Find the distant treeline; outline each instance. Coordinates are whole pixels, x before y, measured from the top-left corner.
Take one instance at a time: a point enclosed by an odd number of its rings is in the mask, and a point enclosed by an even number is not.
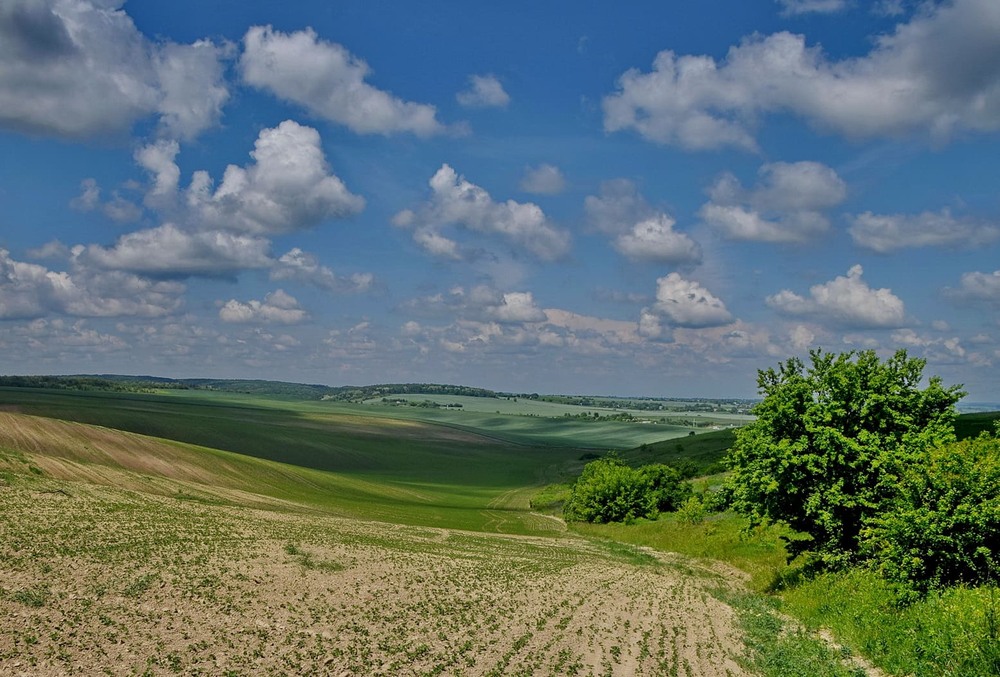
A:
[[[527,394],[499,393],[500,398],[534,400],[575,406],[650,411],[665,411],[682,408],[684,411],[740,413],[748,413],[757,400],[741,399],[631,397],[560,395],[540,395],[536,393]]]
[[[332,387],[323,385],[261,380],[219,379],[176,379],[148,376],[128,376],[109,374],[89,375],[56,375],[36,376],[0,375],[0,387],[16,387],[96,391],[149,393],[164,389],[185,390],[205,390],[260,395],[270,395],[303,399],[345,401],[359,401],[396,394],[458,395],[478,397],[496,397],[496,393],[489,390],[464,386],[419,383]]]
[[[125,392],[152,392],[156,389],[186,387],[175,383],[162,382],[151,377],[123,377],[109,378],[101,376],[0,376],[0,386],[5,387],[39,388],[50,389]]]
[[[393,395],[413,394],[436,395],[454,395],[474,397],[493,398],[497,397],[497,393],[491,390],[465,386],[441,384],[415,383],[405,384],[384,384],[364,386],[347,386],[336,388],[330,388],[331,392],[324,398],[342,401],[361,401]]]

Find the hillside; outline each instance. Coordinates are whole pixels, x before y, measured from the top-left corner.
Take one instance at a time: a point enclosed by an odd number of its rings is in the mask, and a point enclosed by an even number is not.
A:
[[[437,394],[462,395],[476,397],[495,397],[496,393],[486,389],[455,385],[425,383],[383,384],[360,386],[332,386],[254,379],[216,379],[202,378],[176,379],[163,377],[108,374],[22,376],[16,375],[0,376],[0,387],[39,388],[65,390],[152,393],[162,390],[196,390],[282,397],[311,400],[359,401],[392,393]]]
[[[37,393],[3,404],[0,450],[8,466],[21,471],[35,467],[58,478],[89,481],[163,494],[187,494],[234,502],[230,489],[255,496],[238,500],[241,505],[292,501],[303,508],[401,523],[533,534],[539,527],[529,513],[508,508],[528,504],[525,493],[545,467],[570,461],[580,453],[573,449],[536,449],[433,424],[345,414],[305,415],[297,410],[158,398],[86,393]]]
[[[12,630],[0,635],[0,665],[31,676],[100,672],[139,674],[509,674],[612,674],[785,675],[792,664],[814,677],[858,675],[839,654],[774,614],[768,602],[752,593],[789,575],[779,528],[744,532],[744,522],[732,514],[704,516],[698,522],[675,514],[634,525],[571,525],[531,510],[527,502],[538,487],[571,477],[603,448],[577,445],[591,434],[625,442],[644,432],[641,424],[587,417],[557,417],[297,400],[199,389],[146,393],[0,387],[0,583],[0,622]],[[662,434],[682,435],[618,448],[629,463],[668,462],[698,473],[714,472],[734,437],[731,428],[697,434],[651,426]],[[949,637],[969,644],[981,629],[975,620],[952,624]],[[988,425],[994,414],[959,418],[960,435]],[[434,395],[448,402],[467,395]]]
[[[194,398],[110,393],[7,390],[0,399],[0,618],[0,666],[38,676],[97,672],[139,674],[509,674],[665,674],[746,675],[738,612],[718,595],[720,590],[741,591],[741,579],[676,556],[662,557],[574,536],[560,521],[527,510],[527,492],[547,469],[575,461],[579,449],[528,447],[433,423],[205,396]],[[68,419],[72,417],[158,432],[159,437]],[[223,443],[229,451],[167,437]]]

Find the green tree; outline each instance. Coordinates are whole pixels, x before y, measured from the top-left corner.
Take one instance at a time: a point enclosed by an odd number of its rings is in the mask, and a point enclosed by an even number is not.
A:
[[[651,464],[639,467],[637,471],[645,480],[648,486],[648,495],[651,509],[656,512],[673,512],[682,506],[692,493],[691,485],[684,481],[683,473],[680,469],[664,464]]]
[[[920,461],[907,467],[901,477],[896,498],[885,512],[872,518],[862,533],[862,551],[884,577],[906,585],[920,592],[955,584],[975,585],[996,580],[1000,563],[1000,439],[984,436],[929,449]]]
[[[655,517],[658,513],[677,510],[691,494],[691,489],[678,469],[662,464],[654,464],[633,468],[612,453],[586,464],[580,476],[573,486],[569,498],[564,505],[565,519],[600,523],[628,521],[638,518]]]
[[[757,421],[739,430],[727,461],[733,471],[724,489],[732,508],[749,516],[752,522],[783,521],[807,538],[789,543],[790,557],[806,550],[814,552],[826,565],[836,567],[856,560],[862,528],[894,498],[900,477],[907,464],[934,446],[954,440],[955,404],[963,394],[958,386],[944,387],[936,376],[921,389],[924,360],[908,357],[904,350],[882,362],[873,351],[838,354],[811,351],[809,367],[795,357],[774,368],[758,372],[758,387],[763,399],[754,409]]]
[[[580,476],[574,485],[569,499],[564,506],[565,519],[600,523],[625,521],[648,516],[652,510],[649,480],[615,456],[609,455],[586,464]]]

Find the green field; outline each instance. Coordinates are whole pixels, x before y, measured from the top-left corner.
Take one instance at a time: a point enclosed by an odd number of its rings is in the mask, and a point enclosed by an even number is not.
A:
[[[511,674],[517,665],[523,674],[714,674],[751,675],[857,675],[851,656],[858,651],[904,675],[986,675],[983,637],[996,606],[982,589],[950,593],[897,612],[892,592],[873,581],[833,577],[791,585],[800,574],[786,563],[781,528],[745,531],[745,520],[732,514],[679,513],[630,525],[575,525],[530,509],[530,499],[542,489],[557,497],[588,460],[614,448],[629,464],[679,463],[699,474],[717,472],[734,430],[565,417],[562,404],[434,395],[438,404],[461,403],[461,408],[352,404],[287,397],[181,390],[153,394],[0,388],[0,619],[16,631],[0,636],[0,663],[38,676],[84,673],[97,667],[114,674],[333,674]],[[960,437],[991,427],[995,413],[960,416]],[[831,648],[814,633],[832,626],[843,648]],[[861,610],[884,617],[871,628],[850,619]],[[910,661],[925,632],[937,633],[926,654]],[[809,628],[797,627],[775,609],[783,604]],[[716,477],[694,480],[696,492],[712,490]],[[850,596],[851,585],[874,591],[866,598]],[[175,620],[206,631],[178,631]],[[518,410],[488,410],[501,400]],[[538,510],[559,510],[556,500]],[[833,589],[840,606],[826,602]]]
[[[354,408],[304,402],[206,394],[169,396],[0,389],[0,406],[26,414],[105,427],[196,446],[207,468],[227,451],[226,460],[239,463],[248,487],[258,486],[262,494],[341,514],[366,517],[394,522],[499,531],[532,532],[534,519],[526,512],[528,488],[546,481],[549,473],[577,459],[581,451],[569,445],[542,447],[526,445],[496,434],[485,436],[470,429],[372,415]]]
[[[432,402],[441,405],[461,405],[462,410],[467,412],[490,413],[519,416],[559,417],[579,415],[583,413],[597,413],[604,417],[627,413],[637,418],[654,421],[687,418],[697,425],[688,426],[692,428],[748,422],[753,416],[723,412],[709,412],[684,409],[684,403],[671,402],[668,410],[648,410],[625,407],[604,406],[600,404],[585,406],[512,396],[488,397],[475,397],[459,395],[389,394],[382,397],[365,400],[365,404],[371,406],[382,406],[386,404],[383,400],[403,400],[410,403]]]

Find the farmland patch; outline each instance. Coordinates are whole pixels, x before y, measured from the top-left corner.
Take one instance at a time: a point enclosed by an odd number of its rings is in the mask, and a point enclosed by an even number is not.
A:
[[[250,674],[529,674],[744,675],[736,657],[743,651],[732,610],[709,593],[721,580],[667,564],[636,564],[582,540],[512,537],[208,505],[47,479],[18,478],[0,489],[0,560],[0,617],[11,630],[0,636],[0,663],[37,676],[87,672]]]

